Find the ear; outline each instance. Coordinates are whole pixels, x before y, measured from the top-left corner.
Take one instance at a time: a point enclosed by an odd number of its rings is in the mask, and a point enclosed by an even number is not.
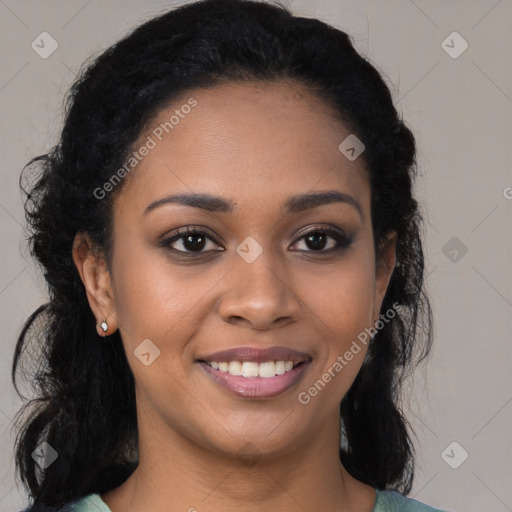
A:
[[[90,307],[96,319],[96,327],[98,334],[103,337],[116,331],[117,327],[117,321],[115,305],[115,299],[111,283],[110,275],[105,259],[100,256],[88,234],[83,232],[78,232],[75,237],[73,244],[72,253],[73,259],[85,288]],[[106,320],[108,327],[107,331],[103,331],[100,326],[104,319]]]
[[[396,253],[397,233],[394,231],[389,233],[379,246],[377,253],[375,281],[374,304],[373,317],[374,321],[378,321],[383,300],[385,295],[393,272],[396,264]]]

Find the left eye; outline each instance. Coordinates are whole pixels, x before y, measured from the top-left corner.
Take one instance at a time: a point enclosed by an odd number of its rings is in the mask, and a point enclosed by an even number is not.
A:
[[[174,252],[183,253],[199,253],[214,250],[224,250],[222,249],[214,249],[217,244],[205,231],[193,229],[186,229],[179,232],[179,233],[161,242],[161,246],[168,247]],[[302,235],[293,245],[298,244],[302,239],[309,249],[297,249],[308,252],[328,252],[332,250],[339,250],[348,247],[352,241],[342,234],[334,230],[325,228],[321,229],[317,228]],[[213,245],[208,250],[208,242]],[[175,243],[179,247],[174,247]],[[329,238],[332,242],[329,244]]]
[[[317,228],[302,235],[296,243],[299,241],[304,240],[306,245],[312,250],[305,252],[328,252],[332,250],[337,250],[345,248],[349,246],[352,242],[348,238],[335,230],[325,228],[321,229]],[[333,245],[332,242],[330,247],[326,247],[328,239],[335,240]]]

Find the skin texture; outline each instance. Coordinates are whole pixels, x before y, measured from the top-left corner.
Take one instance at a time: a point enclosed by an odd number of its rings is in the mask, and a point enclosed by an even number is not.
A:
[[[340,428],[339,405],[360,369],[366,351],[365,346],[307,406],[298,402],[298,393],[309,388],[345,353],[359,334],[376,321],[395,262],[395,237],[391,236],[376,262],[370,213],[370,189],[363,157],[350,162],[337,148],[350,132],[321,99],[298,84],[283,81],[268,83],[230,83],[188,93],[158,114],[134,146],[140,147],[152,130],[192,97],[199,102],[133,170],[114,204],[113,255],[110,270],[84,234],[77,235],[72,253],[98,324],[107,318],[109,335],[119,328],[136,384],[140,465],[124,484],[101,496],[113,512],[186,511],[258,511],[308,510],[370,512],[376,496],[373,488],[352,478],[339,462]],[[312,362],[296,387],[273,399],[248,399],[232,395],[211,380],[195,360],[201,356],[240,346],[266,347],[280,345],[311,353]],[[149,204],[173,193],[202,192],[232,200],[236,205],[234,213],[208,211],[170,203],[143,214]],[[337,202],[286,215],[282,206],[291,195],[333,190],[352,196],[359,203],[362,215],[349,203]],[[185,226],[199,226],[209,234],[202,253],[190,251],[181,257],[170,249],[186,251],[183,236],[165,248],[158,245],[158,240]],[[305,228],[321,230],[329,225],[352,238],[349,247],[328,253],[337,241],[328,234],[324,248],[318,249],[304,237]],[[144,366],[132,353],[144,339],[149,339],[162,351],[150,366]],[[249,235],[262,246],[263,254],[249,264],[234,250]]]

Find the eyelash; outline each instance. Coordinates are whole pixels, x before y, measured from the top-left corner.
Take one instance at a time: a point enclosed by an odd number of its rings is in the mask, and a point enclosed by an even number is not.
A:
[[[211,241],[219,245],[221,244],[206,232],[206,231],[191,227],[185,227],[175,231],[173,235],[160,241],[159,246],[166,248],[176,254],[185,255],[203,254],[209,252],[217,252],[216,250],[212,251],[208,251],[202,250],[198,251],[180,250],[169,247],[176,241],[181,240],[187,236],[192,235],[197,235],[202,236]],[[343,250],[349,247],[352,243],[352,238],[346,236],[331,228],[324,228],[316,227],[301,234],[292,245],[293,245],[310,235],[319,233],[327,235],[336,241],[336,246],[329,249],[311,250],[300,250],[297,252],[302,252],[324,254]]]

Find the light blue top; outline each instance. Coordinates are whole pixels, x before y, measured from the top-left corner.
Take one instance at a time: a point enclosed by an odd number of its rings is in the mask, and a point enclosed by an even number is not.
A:
[[[395,491],[383,491],[376,489],[376,500],[372,512],[446,512],[429,506],[411,498],[405,496]],[[69,512],[112,512],[97,493],[93,493],[77,500],[69,507]]]

